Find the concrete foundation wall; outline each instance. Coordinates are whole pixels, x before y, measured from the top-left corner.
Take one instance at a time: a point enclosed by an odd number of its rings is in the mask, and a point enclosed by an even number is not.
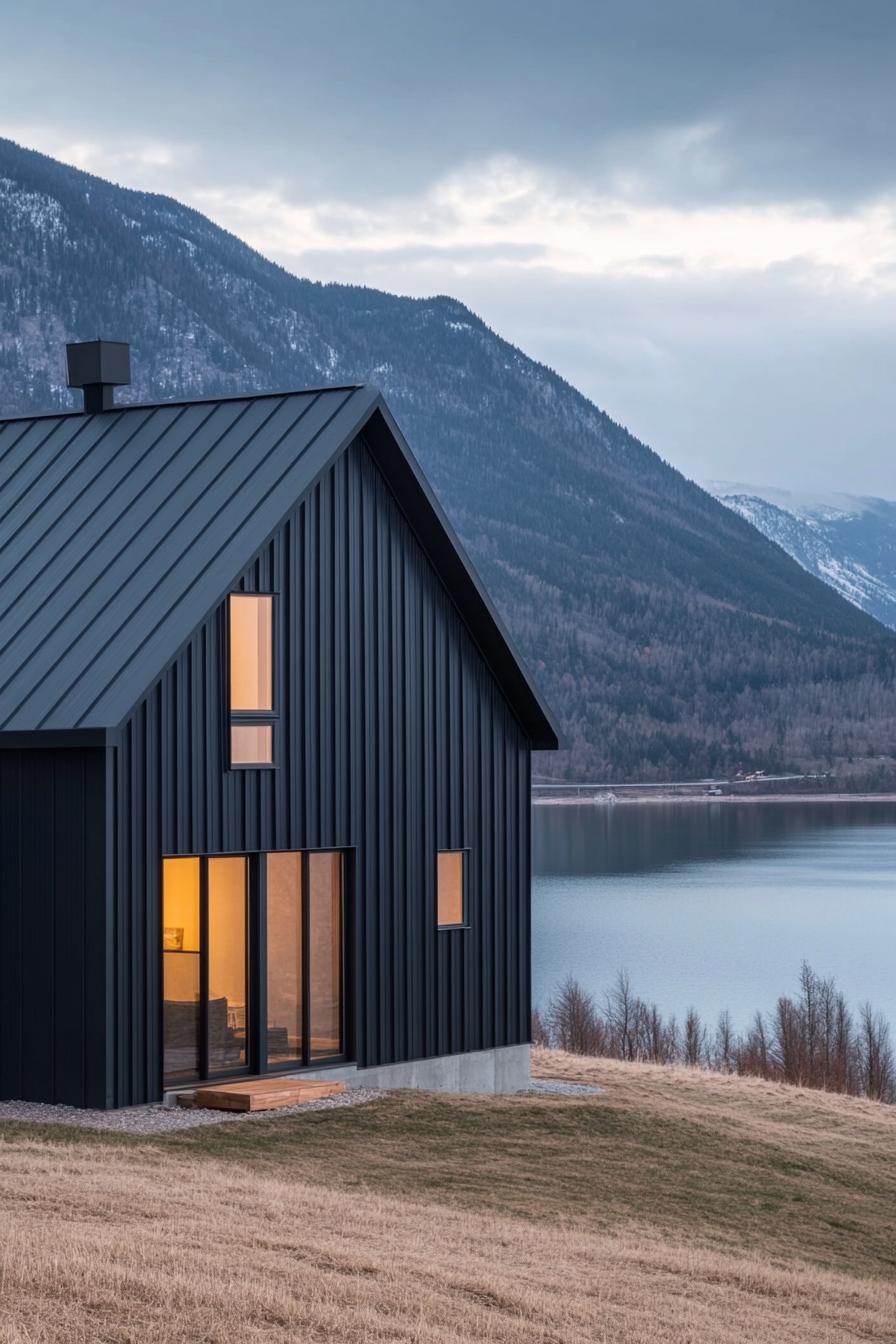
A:
[[[344,1081],[348,1087],[404,1088],[461,1093],[513,1093],[527,1088],[530,1081],[530,1046],[525,1044],[423,1059],[368,1068],[349,1066],[303,1071],[302,1077]]]

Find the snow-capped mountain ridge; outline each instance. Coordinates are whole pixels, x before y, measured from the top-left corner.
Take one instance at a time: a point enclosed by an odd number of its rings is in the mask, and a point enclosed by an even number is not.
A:
[[[876,497],[834,493],[800,492],[728,482],[713,481],[706,484],[710,492],[770,538],[809,571],[827,583],[848,600],[891,627],[896,628],[896,502]]]

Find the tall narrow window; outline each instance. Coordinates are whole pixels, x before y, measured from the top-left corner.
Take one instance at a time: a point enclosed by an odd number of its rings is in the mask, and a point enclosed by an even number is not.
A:
[[[321,852],[308,855],[308,923],[310,991],[310,1056],[312,1060],[340,1054],[342,1049],[342,856],[337,852]]]
[[[208,916],[206,1031],[209,1074],[238,1070],[248,1063],[247,1042],[248,1013],[247,1004],[247,921],[248,911],[247,888],[247,862],[245,857],[210,857],[207,862],[207,896]]]
[[[268,1066],[303,1060],[304,1027],[303,926],[302,891],[302,856],[298,851],[267,854],[267,1013],[266,1036]]]
[[[437,858],[437,922],[439,928],[461,927],[466,923],[465,896],[465,851],[439,851]]]
[[[274,676],[273,601],[272,595],[230,594],[229,604],[230,764],[236,767],[273,765]]]
[[[164,1069],[167,1083],[175,1083],[199,1077],[200,1068],[200,858],[165,858],[163,865],[163,1019]]]

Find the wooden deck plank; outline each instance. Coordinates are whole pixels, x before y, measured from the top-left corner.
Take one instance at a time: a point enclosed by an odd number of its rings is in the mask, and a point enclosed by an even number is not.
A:
[[[184,1096],[181,1104],[203,1108],[242,1111],[271,1110],[291,1106],[341,1093],[346,1089],[343,1082],[294,1078],[261,1078],[230,1083],[203,1086]]]

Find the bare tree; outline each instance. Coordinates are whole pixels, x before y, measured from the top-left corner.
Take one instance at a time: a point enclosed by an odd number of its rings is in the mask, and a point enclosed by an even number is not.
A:
[[[896,1064],[890,1039],[889,1026],[880,1014],[875,1014],[870,1004],[865,1002],[860,1009],[859,1050],[860,1068],[864,1094],[874,1100],[888,1102],[896,1101]]]
[[[677,1055],[677,1043],[674,1030],[670,1031],[670,1026],[665,1022],[657,1004],[644,1005],[644,1018],[645,1038],[643,1046],[643,1056],[653,1062],[664,1064],[673,1063]]]
[[[801,1085],[806,1081],[804,1075],[805,1070],[804,1045],[800,1010],[791,998],[784,996],[778,1000],[772,1019],[771,1046],[769,1053],[770,1075],[793,1085]]]
[[[687,1011],[685,1018],[682,1053],[684,1062],[691,1066],[700,1066],[706,1059],[706,1031],[701,1021],[699,1014],[695,1008],[691,1007]]]
[[[787,1083],[866,1096],[880,1101],[896,1103],[896,1057],[887,1022],[867,1004],[862,1006],[857,1028],[847,1004],[832,978],[821,979],[806,962],[801,965],[797,997],[782,996],[767,1019],[759,1012],[743,1037],[735,1031],[728,1010],[721,1012],[712,1040],[695,1007],[688,1010],[681,1030],[674,1016],[666,1020],[656,1004],[645,1002],[634,993],[628,974],[622,970],[607,997],[603,1014],[583,987],[570,976],[553,996],[544,1015],[535,1010],[532,1016],[532,1037],[535,1044],[550,1045],[573,1053],[611,1057],[629,1061],[645,1060],[664,1064],[678,1061]]]
[[[736,1068],[737,1043],[729,1011],[725,1008],[720,1015],[717,1025],[713,1049],[713,1063],[716,1068],[725,1073],[733,1073]]]
[[[736,1044],[736,1066],[738,1074],[766,1078],[770,1077],[770,1064],[768,1040],[765,1022],[762,1014],[757,1012],[752,1026],[744,1039]]]
[[[552,999],[548,1005],[547,1021],[552,1042],[558,1048],[572,1053],[594,1055],[603,1054],[605,1045],[605,1028],[595,1008],[593,999],[570,975]]]
[[[605,1014],[608,1027],[616,1045],[616,1053],[620,1059],[633,1060],[637,1057],[635,1033],[637,1002],[632,990],[628,972],[620,971],[614,987],[607,996]]]

